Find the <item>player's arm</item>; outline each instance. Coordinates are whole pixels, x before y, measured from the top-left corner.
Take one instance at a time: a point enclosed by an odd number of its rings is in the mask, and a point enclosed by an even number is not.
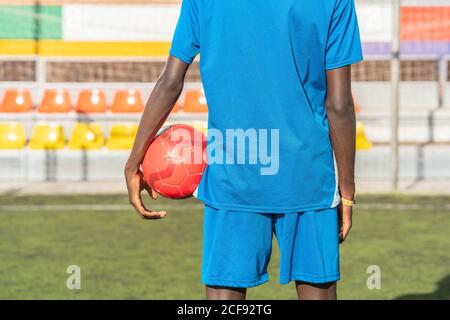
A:
[[[351,67],[347,66],[340,68],[327,71],[327,96],[326,105],[330,132],[330,136],[335,155],[338,174],[338,184],[340,193],[342,197],[349,200],[353,200],[355,195],[355,186],[354,175],[356,140],[356,124],[354,104],[351,89]],[[352,207],[340,204],[339,208],[340,226],[339,241],[344,241],[350,231],[352,224]]]
[[[130,203],[142,218],[151,219],[156,219],[163,218],[167,213],[163,211],[152,211],[145,208],[140,195],[141,191],[145,189],[154,200],[158,194],[146,184],[143,178],[140,168],[141,163],[150,144],[166,120],[179,97],[183,88],[185,76],[189,65],[174,57],[170,56],[165,67],[156,84],[147,102],[145,109],[141,118],[136,138],[130,155],[124,170]]]

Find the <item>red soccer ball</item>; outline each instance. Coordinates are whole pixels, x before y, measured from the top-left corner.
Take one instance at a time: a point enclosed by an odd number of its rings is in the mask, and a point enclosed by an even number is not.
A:
[[[162,131],[152,142],[144,158],[142,165],[142,170],[144,178],[150,187],[165,197],[173,199],[179,199],[188,197],[192,195],[198,186],[206,166],[206,137],[202,132],[188,125],[173,125]]]

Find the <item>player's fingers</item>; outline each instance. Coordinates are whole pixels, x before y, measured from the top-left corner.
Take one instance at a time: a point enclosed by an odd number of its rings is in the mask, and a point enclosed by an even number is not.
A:
[[[147,184],[146,185],[145,183],[144,188],[152,199],[156,200],[158,197],[157,193]]]
[[[167,214],[167,212],[163,211],[154,211],[148,210],[142,203],[138,208],[142,217],[145,219],[160,219],[164,218]]]
[[[130,198],[130,201],[129,201],[132,206],[138,214],[138,215],[142,217],[142,215],[139,209],[138,210],[139,206],[139,203],[138,205],[139,199],[136,197]]]
[[[147,210],[143,204],[138,204],[135,208],[139,215],[144,219],[148,219],[153,220],[160,219],[164,218],[167,214],[165,211],[155,211]]]
[[[147,210],[143,212],[143,217],[146,219],[155,220],[165,218],[167,214],[165,211],[157,211],[159,212],[149,211]]]
[[[352,226],[351,223],[347,223],[349,222],[345,223],[344,224],[342,230],[340,233],[340,240],[341,242],[345,241],[348,236]]]
[[[146,185],[146,189],[152,199],[155,200],[158,198],[158,193],[148,185]]]
[[[145,180],[142,172],[139,172],[141,182],[141,189],[145,189],[148,193],[152,199],[156,200],[158,197],[158,196],[157,192],[153,190]]]
[[[158,211],[160,212],[152,211],[148,210],[143,203],[141,198],[140,197],[135,197],[131,202],[132,206],[134,207],[136,211],[141,217],[141,218],[148,219],[159,219],[163,218],[168,214],[164,211]]]
[[[337,211],[338,213],[338,233],[339,243],[341,243],[344,241],[343,234],[343,219],[342,215],[343,215],[342,209],[343,209],[341,204],[340,204]]]
[[[339,204],[337,209],[338,217],[338,227],[340,231],[342,229],[343,217],[343,208],[342,204]]]
[[[342,243],[344,240],[343,233],[341,230],[338,235],[339,241],[339,243]]]

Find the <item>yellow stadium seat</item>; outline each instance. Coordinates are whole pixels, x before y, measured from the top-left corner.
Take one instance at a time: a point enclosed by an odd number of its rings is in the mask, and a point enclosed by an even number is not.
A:
[[[34,126],[30,140],[29,146],[31,149],[44,150],[55,150],[64,148],[65,143],[65,139],[63,129],[61,125],[57,124],[38,124]]]
[[[25,146],[26,142],[26,135],[25,130],[23,124],[19,123],[0,123],[0,149],[21,149]]]
[[[368,150],[372,148],[372,144],[369,140],[366,135],[364,126],[361,122],[357,122],[356,133],[356,149],[359,150]]]
[[[92,150],[99,149],[104,146],[105,140],[102,131],[101,125],[97,123],[76,123],[73,129],[71,137],[68,143],[68,148],[75,150]]]
[[[111,126],[109,138],[107,142],[107,148],[113,150],[122,150],[131,149],[133,145],[137,132],[138,128],[138,124],[116,124]]]

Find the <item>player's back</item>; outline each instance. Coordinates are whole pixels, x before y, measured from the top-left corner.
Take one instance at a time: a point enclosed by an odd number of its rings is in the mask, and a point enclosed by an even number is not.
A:
[[[341,62],[338,54],[326,60],[328,37],[336,4],[342,2],[348,6],[353,1],[345,0],[229,0],[225,1],[209,0],[188,0],[192,3],[191,14],[197,16],[198,42],[201,54],[201,74],[210,109],[211,118],[227,119],[223,112],[234,114],[253,112],[268,113],[278,121],[292,121],[292,109],[294,105],[316,116],[319,122],[324,121],[325,111],[324,104],[326,88],[325,69]],[[241,127],[260,127],[254,118],[243,117]],[[222,123],[223,126],[232,127],[234,123]],[[345,30],[350,33],[356,30]],[[263,126],[268,126],[264,120]],[[275,122],[276,126],[283,125]]]
[[[257,130],[277,130],[279,137],[279,167],[273,175],[261,176],[260,164],[247,165],[251,155],[247,154],[246,165],[209,165],[199,190],[199,198],[217,207],[230,208],[229,203],[238,203],[240,208],[274,211],[279,209],[300,211],[304,208],[320,208],[329,207],[333,201],[335,193],[334,169],[325,108],[326,88],[326,70],[336,68],[362,60],[359,36],[353,0],[184,0],[181,14],[170,53],[188,63],[199,53],[201,74],[209,109],[209,127],[225,134],[230,129]],[[312,177],[321,183],[310,183]],[[254,196],[250,199],[243,194],[250,193]],[[226,141],[222,145],[226,150]],[[262,187],[268,190],[261,192]],[[272,198],[277,193],[277,199]]]

